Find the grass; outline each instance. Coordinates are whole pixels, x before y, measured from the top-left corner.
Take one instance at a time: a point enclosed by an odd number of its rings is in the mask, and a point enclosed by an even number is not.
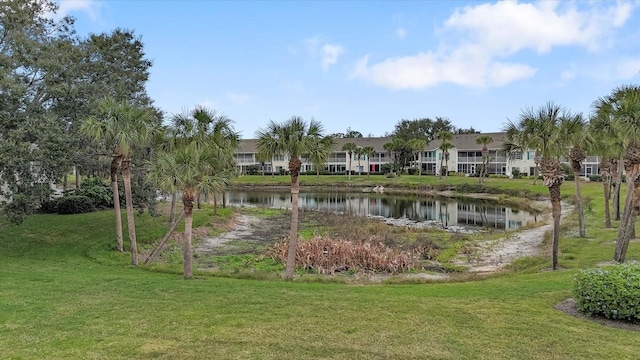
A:
[[[21,226],[3,224],[0,228],[0,352],[2,358],[31,359],[49,358],[72,359],[101,358],[116,359],[147,358],[170,359],[596,359],[635,359],[640,351],[637,332],[608,328],[592,322],[567,316],[552,306],[570,296],[575,269],[589,267],[612,257],[615,229],[603,229],[601,184],[588,183],[582,193],[592,199],[592,210],[587,213],[587,239],[575,238],[575,215],[566,219],[561,240],[561,271],[536,271],[549,266],[549,259],[525,259],[518,262],[520,272],[507,273],[486,279],[459,283],[362,286],[319,282],[311,276],[297,282],[220,278],[198,272],[192,281],[183,280],[177,267],[173,270],[154,267],[130,267],[127,255],[113,252],[113,213],[108,211],[78,215],[39,215],[28,218]],[[164,217],[154,218],[144,215],[136,218],[138,242],[152,245],[169,227]],[[487,179],[487,186],[532,188],[529,180],[508,184],[502,179]],[[213,211],[206,209],[196,212],[196,226],[209,222]],[[631,243],[629,259],[640,259],[640,243]],[[565,183],[562,194],[572,195],[573,183]],[[223,221],[225,214],[219,215],[213,221]]]

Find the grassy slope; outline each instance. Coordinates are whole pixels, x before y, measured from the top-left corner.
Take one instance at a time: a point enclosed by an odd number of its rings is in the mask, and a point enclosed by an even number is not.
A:
[[[637,333],[609,328],[565,315],[551,306],[570,296],[573,270],[506,275],[482,281],[456,284],[357,286],[241,280],[201,276],[186,282],[177,274],[148,271],[127,267],[128,255],[107,252],[113,241],[111,211],[91,214],[64,216],[45,215],[32,217],[19,227],[4,225],[0,230],[0,353],[3,358],[177,358],[300,359],[304,358],[351,359],[399,359],[422,358],[451,359],[571,359],[636,358],[640,350]],[[611,258],[615,231],[601,229],[600,184],[589,184],[583,193],[593,198],[593,211],[588,213],[588,240],[574,239],[565,234],[561,241],[561,266],[572,268],[587,266]],[[161,236],[167,226],[162,218],[137,217],[139,242],[148,243]],[[630,258],[640,259],[639,243],[633,243],[629,253]],[[210,210],[197,212],[196,222],[201,224],[209,217]],[[514,186],[501,179],[490,179],[491,186]],[[565,193],[572,192],[572,182],[562,187]],[[516,184],[529,187],[525,181]]]

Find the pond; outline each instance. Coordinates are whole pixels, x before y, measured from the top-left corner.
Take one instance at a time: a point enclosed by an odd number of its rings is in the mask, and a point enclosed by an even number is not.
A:
[[[438,224],[443,228],[460,227],[476,229],[481,228],[490,228],[506,230],[513,230],[530,223],[538,222],[538,215],[529,212],[473,199],[464,200],[456,199],[368,193],[311,192],[299,194],[299,208],[311,210],[343,213],[355,215],[378,217],[390,219],[405,219],[417,222],[428,222]],[[290,192],[256,191],[232,191],[227,194],[227,200],[230,205],[241,206],[259,206],[263,207],[291,209]]]

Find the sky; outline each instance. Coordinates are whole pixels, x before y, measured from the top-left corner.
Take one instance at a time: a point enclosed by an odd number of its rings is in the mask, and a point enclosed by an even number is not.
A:
[[[119,28],[134,30],[143,42],[147,58],[153,61],[147,91],[167,117],[204,105],[231,118],[243,138],[251,138],[271,120],[281,122],[295,116],[321,121],[327,133],[344,132],[349,128],[371,136],[382,136],[392,132],[396,123],[403,119],[446,117],[458,128],[472,128],[484,132],[500,132],[508,120],[516,121],[523,110],[542,106],[551,101],[573,112],[581,112],[588,116],[593,102],[622,84],[640,84],[640,2],[614,1],[505,1],[493,2],[471,1],[140,1],[59,0],[59,15],[75,16],[79,35],[106,32]]]

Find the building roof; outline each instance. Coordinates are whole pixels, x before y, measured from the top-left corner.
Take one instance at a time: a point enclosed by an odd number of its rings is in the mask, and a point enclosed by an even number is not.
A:
[[[494,150],[501,149],[506,139],[504,131],[495,133],[465,134],[454,134],[452,138],[451,142],[457,150],[480,150],[482,146],[476,143],[476,138],[481,135],[486,135],[491,137],[493,141],[487,145],[488,149]],[[352,142],[361,147],[371,146],[378,152],[387,152],[384,148],[384,144],[391,141],[393,137],[364,137],[362,138],[340,138],[334,139],[336,144],[334,148],[336,152],[340,152],[345,143]],[[257,139],[241,139],[237,153],[257,153]],[[441,140],[435,139],[430,141],[425,150],[430,151],[436,150],[441,144]]]
[[[451,142],[457,150],[480,150],[483,146],[476,143],[476,138],[483,135],[489,136],[492,138],[492,142],[487,145],[487,148],[491,150],[501,149],[503,144],[506,140],[506,134],[503,132],[498,132],[494,133],[465,134],[457,134],[453,135]],[[431,142],[435,143],[437,148],[442,141],[436,139]]]

